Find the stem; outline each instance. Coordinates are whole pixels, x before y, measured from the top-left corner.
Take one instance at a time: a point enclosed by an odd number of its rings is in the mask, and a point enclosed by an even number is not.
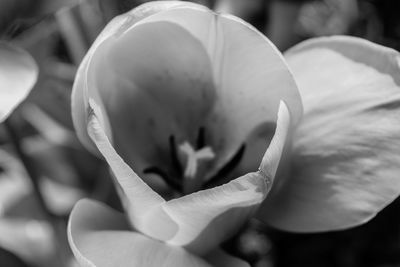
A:
[[[4,122],[5,127],[7,131],[11,142],[26,171],[31,181],[33,187],[33,191],[36,197],[41,208],[47,217],[52,221],[56,216],[49,210],[41,193],[39,185],[39,176],[35,168],[33,163],[23,150],[21,145],[20,138],[9,119]]]

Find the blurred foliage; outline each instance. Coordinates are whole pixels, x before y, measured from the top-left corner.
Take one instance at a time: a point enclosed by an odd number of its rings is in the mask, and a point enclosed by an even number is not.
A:
[[[26,263],[15,255],[8,251],[3,249],[0,246],[0,266],[15,267],[30,267]]]

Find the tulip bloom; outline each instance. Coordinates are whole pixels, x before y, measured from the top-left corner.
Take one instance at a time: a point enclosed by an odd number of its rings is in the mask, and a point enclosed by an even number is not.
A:
[[[300,117],[302,109],[299,95],[292,77],[281,56],[266,38],[247,24],[232,16],[218,15],[199,5],[177,2],[154,2],[143,6],[112,21],[96,41],[79,69],[73,92],[73,117],[78,134],[84,143],[95,146],[108,162],[125,199],[128,221],[108,208],[87,200],[78,203],[71,215],[69,227],[70,244],[80,263],[85,266],[111,266],[122,263],[138,266],[226,266],[247,266],[244,262],[227,255],[218,249],[220,243],[233,235],[254,212],[267,195],[278,165],[288,132],[292,126]],[[260,155],[252,171],[218,187],[197,192],[233,157],[248,138],[247,152],[253,150]],[[181,192],[187,195],[167,201],[143,182],[144,171],[153,165],[170,175],[181,178]],[[171,160],[171,152],[175,153],[174,158],[182,169],[180,174]],[[119,143],[128,133],[132,142],[128,145]],[[111,129],[132,127],[133,132],[115,131]],[[204,137],[196,137],[202,126],[205,130]],[[279,107],[279,123],[275,122]],[[254,65],[259,72],[250,71]],[[265,88],[269,88],[268,93],[264,94]],[[236,124],[239,119],[244,125]],[[263,157],[269,141],[269,148]]]
[[[79,68],[72,95],[72,112],[75,127],[80,140],[95,152],[99,151],[109,164],[124,202],[127,218],[105,206],[89,200],[79,201],[71,214],[68,230],[70,245],[81,266],[247,266],[244,262],[227,255],[218,249],[218,245],[232,235],[263,202],[259,217],[277,227],[295,231],[316,231],[338,229],[359,224],[370,218],[399,193],[392,174],[398,170],[391,160],[388,166],[380,156],[394,150],[387,143],[399,141],[392,128],[383,128],[385,135],[376,130],[367,134],[358,130],[358,139],[346,139],[351,131],[342,136],[343,123],[354,124],[360,117],[361,129],[370,121],[366,110],[379,102],[348,107],[341,90],[355,90],[350,99],[374,99],[380,93],[372,90],[381,84],[394,101],[398,86],[390,80],[398,65],[386,65],[377,71],[372,60],[365,65],[361,55],[371,52],[376,60],[385,60],[395,52],[357,39],[334,39],[330,41],[318,40],[295,49],[286,56],[299,83],[306,110],[302,122],[302,103],[293,76],[281,54],[264,36],[248,24],[233,16],[215,13],[201,6],[183,2],[164,1],[148,3],[113,20],[98,37]],[[168,201],[143,181],[150,181],[150,174],[162,176],[174,189],[176,198]],[[335,71],[348,70],[341,75],[348,78],[343,84],[329,71],[330,65]],[[312,102],[316,84],[322,98]],[[349,153],[342,158],[342,142],[349,146]],[[326,121],[338,115],[334,109],[342,106],[337,122]],[[364,98],[360,89],[365,85],[370,89]],[[278,177],[268,195],[279,165]],[[391,167],[387,173],[382,173],[382,166]],[[313,84],[312,75],[321,72]],[[323,154],[325,147],[334,157]],[[324,59],[330,64],[323,69]],[[382,105],[383,110],[393,105]],[[371,80],[361,79],[365,74]],[[378,117],[383,114],[370,111]],[[322,103],[328,99],[332,105]],[[374,142],[364,147],[367,141]]]

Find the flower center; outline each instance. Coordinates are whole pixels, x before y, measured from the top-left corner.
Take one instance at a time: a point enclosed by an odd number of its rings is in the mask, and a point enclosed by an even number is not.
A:
[[[168,185],[179,193],[188,194],[201,189],[214,187],[225,183],[229,181],[229,174],[239,163],[245,151],[245,145],[243,144],[228,162],[213,176],[206,180],[204,178],[210,163],[217,155],[210,146],[206,146],[205,134],[205,130],[202,126],[199,130],[195,148],[188,141],[186,141],[177,146],[175,138],[172,134],[169,139],[170,157],[173,169],[173,173],[169,173],[162,169],[156,166],[151,166],[143,170],[143,174],[155,174],[161,177]]]

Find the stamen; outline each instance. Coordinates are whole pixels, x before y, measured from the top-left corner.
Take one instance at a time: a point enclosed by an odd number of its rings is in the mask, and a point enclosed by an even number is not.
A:
[[[200,149],[204,147],[205,145],[205,129],[204,127],[200,127],[198,134],[196,145],[197,145],[197,149]]]
[[[173,166],[177,172],[178,173],[178,177],[182,177],[182,173],[183,173],[182,167],[179,161],[176,146],[177,148],[175,138],[172,134],[169,139],[170,154]]]
[[[215,187],[215,186],[223,184],[229,180],[228,174],[237,166],[242,158],[245,151],[246,146],[243,144],[238,150],[234,156],[222,167],[219,171],[204,184],[204,187],[207,188]]]

